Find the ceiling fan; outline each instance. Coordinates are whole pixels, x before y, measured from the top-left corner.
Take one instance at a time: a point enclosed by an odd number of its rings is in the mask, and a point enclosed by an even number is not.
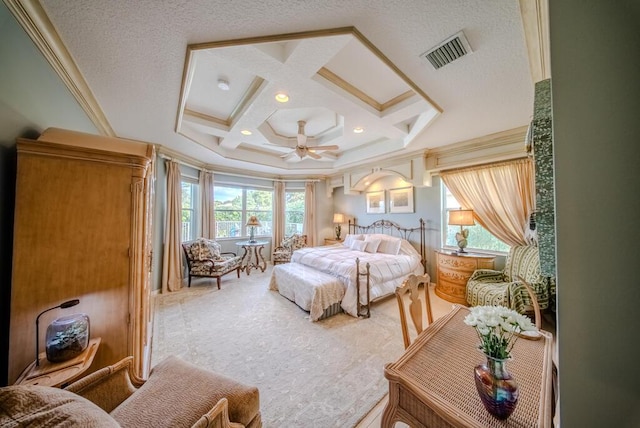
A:
[[[307,138],[304,129],[306,122],[301,120],[302,121],[298,121],[297,143],[293,151],[280,157],[287,159],[291,159],[295,153],[300,159],[308,156],[314,159],[322,159],[322,154],[317,152],[331,151],[339,149],[339,146],[335,145],[319,146],[306,146]]]

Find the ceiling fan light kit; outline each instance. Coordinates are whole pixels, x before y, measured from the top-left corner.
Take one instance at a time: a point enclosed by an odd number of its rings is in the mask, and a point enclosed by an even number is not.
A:
[[[275,96],[276,101],[280,102],[281,103],[285,103],[289,101],[289,96],[285,93],[280,92],[282,93],[277,93]]]

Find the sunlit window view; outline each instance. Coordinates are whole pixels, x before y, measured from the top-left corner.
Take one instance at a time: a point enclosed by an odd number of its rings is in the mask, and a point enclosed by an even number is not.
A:
[[[483,250],[501,252],[508,252],[510,247],[506,244],[497,238],[476,222],[475,226],[464,226],[464,228],[469,230],[469,235],[468,240],[469,244],[466,251],[475,250]],[[443,246],[454,249],[458,248],[457,242],[455,236],[461,230],[461,226],[456,226],[446,225],[450,210],[460,209],[461,205],[444,185],[442,185],[443,191],[443,204],[445,209],[443,211]]]
[[[215,238],[249,237],[249,232],[246,222],[250,216],[254,215],[259,219],[261,226],[255,228],[255,236],[270,236],[272,232],[273,210],[273,191],[269,190],[226,186],[215,186],[214,193],[214,205],[216,229]]]

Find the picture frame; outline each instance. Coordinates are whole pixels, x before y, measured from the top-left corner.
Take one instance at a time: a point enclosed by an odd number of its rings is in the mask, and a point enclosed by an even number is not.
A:
[[[393,189],[389,190],[389,213],[414,213],[414,209],[413,186],[409,187]]]
[[[379,191],[369,192],[366,193],[366,210],[367,214],[385,213],[386,202],[385,197],[385,193],[383,189]]]

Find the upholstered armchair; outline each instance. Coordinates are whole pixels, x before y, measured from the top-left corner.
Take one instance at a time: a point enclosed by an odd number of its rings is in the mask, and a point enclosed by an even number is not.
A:
[[[533,246],[513,246],[510,250],[506,260],[504,271],[498,271],[485,269],[477,270],[472,274],[467,283],[466,292],[466,299],[469,306],[490,305],[498,305],[510,307],[520,313],[528,313],[533,311],[534,306],[529,293],[519,278],[527,282],[531,287],[537,298],[539,308],[543,310],[548,308],[550,289],[555,288],[554,279],[541,275],[538,247]]]
[[[241,265],[241,257],[232,252],[221,252],[221,246],[213,240],[202,238],[195,239],[197,240],[183,242],[182,245],[188,265],[188,286],[190,287],[192,277],[211,277],[216,278],[218,290],[220,288],[221,278],[222,276],[235,270],[239,279],[240,275]]]
[[[287,238],[283,239],[280,245],[274,248],[272,256],[272,261],[275,266],[278,263],[287,263],[291,261],[291,257],[292,253],[296,250],[307,246],[307,235],[294,234]]]

